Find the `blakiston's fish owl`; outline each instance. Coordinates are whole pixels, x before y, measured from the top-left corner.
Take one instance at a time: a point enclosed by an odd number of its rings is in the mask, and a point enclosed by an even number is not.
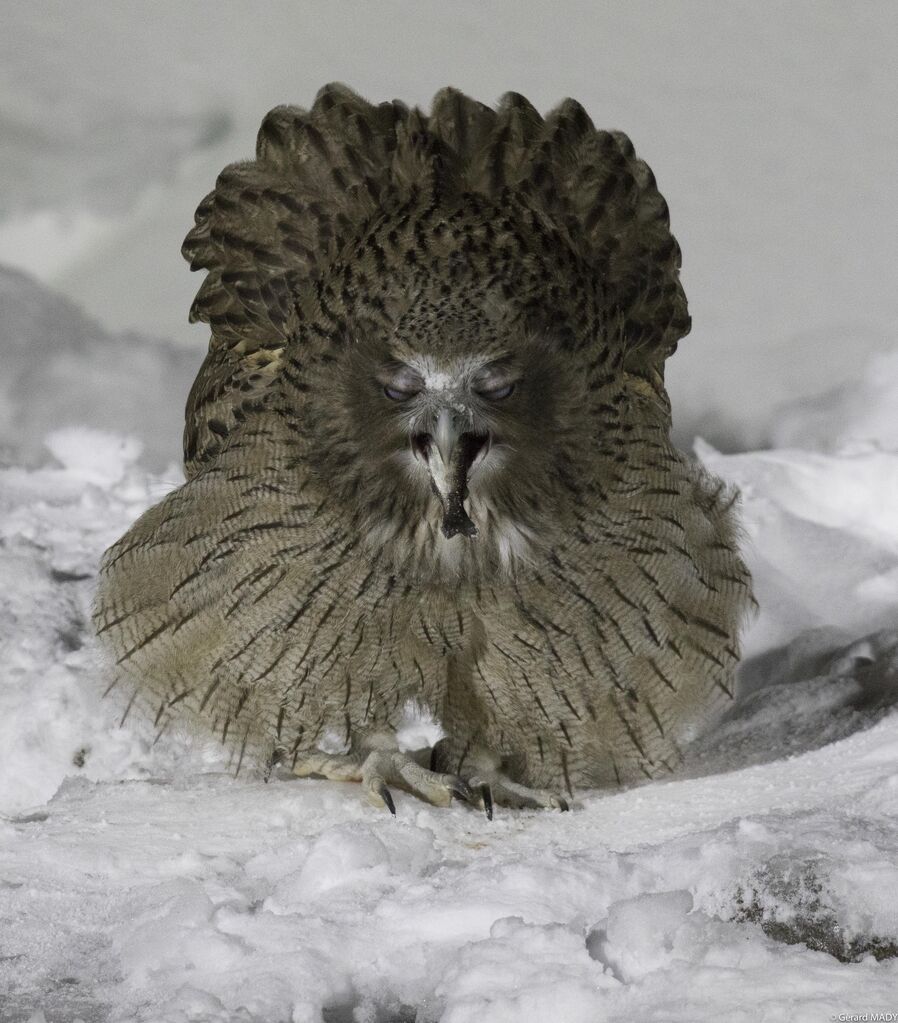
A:
[[[186,483],[148,511],[104,557],[95,612],[96,627],[123,683],[161,728],[180,714],[202,723],[234,747],[236,762],[292,765],[297,773],[360,780],[373,802],[394,808],[388,786],[396,784],[430,800],[561,806],[576,788],[654,777],[676,764],[679,744],[729,696],[751,581],[737,551],[731,493],[672,447],[663,365],[691,324],[678,276],[680,253],[652,173],[620,131],[597,131],[581,106],[568,99],[543,119],[521,95],[507,94],[495,111],[449,88],[437,93],[429,116],[398,102],[371,105],[342,85],[322,89],[310,110],[279,106],[261,124],[255,160],[228,166],[201,204],[183,249],[193,268],[207,271],[190,315],[211,325],[211,345],[188,398],[185,435]],[[399,753],[393,733],[410,700],[432,709],[446,736],[428,755]],[[346,742],[344,755],[321,752],[336,740]]]

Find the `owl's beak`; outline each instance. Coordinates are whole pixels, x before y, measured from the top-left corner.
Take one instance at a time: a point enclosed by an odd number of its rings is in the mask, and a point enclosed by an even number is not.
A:
[[[429,470],[433,489],[443,508],[442,532],[448,539],[460,534],[470,537],[477,536],[477,529],[464,507],[464,502],[468,495],[468,473],[477,457],[489,444],[489,436],[470,432],[466,418],[451,409],[445,408],[440,411],[432,433],[419,433],[414,436],[412,444],[416,456],[422,458]]]

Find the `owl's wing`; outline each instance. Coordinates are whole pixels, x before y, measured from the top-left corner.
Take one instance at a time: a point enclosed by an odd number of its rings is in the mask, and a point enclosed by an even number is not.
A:
[[[216,338],[231,343],[290,335],[297,295],[338,252],[347,236],[375,211],[390,177],[386,172],[396,145],[397,126],[407,128],[411,114],[399,102],[373,107],[344,87],[332,84],[320,92],[311,111],[286,106],[273,109],[265,118],[258,133],[256,160],[229,165],[218,178],[215,189],[202,201],[181,251],[193,269],[205,268],[208,274],[191,307],[190,320],[209,322]]]
[[[264,408],[268,397],[268,388],[283,360],[284,339],[276,337],[256,345],[240,342],[230,346],[220,338],[213,334],[208,352],[188,396],[183,441],[185,469],[189,479],[215,460],[225,439],[246,420],[247,416]]]
[[[511,92],[502,99],[492,135],[471,170],[477,170],[476,188],[497,195],[504,188],[523,194],[590,268],[602,299],[601,313],[608,339],[623,345],[624,370],[667,405],[663,382],[664,363],[692,326],[679,277],[681,250],[670,230],[668,207],[647,164],[636,156],[631,140],[622,132],[597,130],[581,104],[569,98],[542,119],[524,98]]]
[[[282,365],[285,346],[296,331],[301,315],[300,298],[340,249],[346,232],[374,210],[381,197],[375,172],[395,143],[395,126],[407,116],[406,108],[397,103],[373,108],[347,89],[331,85],[320,92],[311,112],[292,107],[277,107],[266,116],[258,135],[256,160],[225,167],[213,191],[201,202],[181,251],[194,270],[205,269],[208,273],[190,309],[190,322],[207,321],[212,331],[209,351],[188,399],[184,441],[185,464],[190,477],[216,457],[224,438],[267,399],[269,385]]]

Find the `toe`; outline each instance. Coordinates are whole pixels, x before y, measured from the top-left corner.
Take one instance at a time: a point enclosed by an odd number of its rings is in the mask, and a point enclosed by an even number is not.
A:
[[[378,808],[387,808],[392,815],[396,817],[396,809],[394,800],[386,781],[381,775],[372,773],[363,779],[362,786],[369,803]]]
[[[513,781],[501,773],[467,779],[470,785],[478,791],[480,804],[483,808],[488,818],[492,819],[493,805],[497,804],[516,809],[556,809],[567,812],[570,808],[568,801],[552,792],[528,787]]]
[[[442,776],[447,779],[447,784],[453,796],[464,802],[469,803],[476,802],[477,798],[469,785],[462,778],[452,775]]]
[[[385,805],[392,809],[392,800],[388,801],[382,794],[382,789],[389,785],[397,786],[434,805],[447,807],[454,798],[467,802],[476,802],[475,797],[466,781],[456,775],[438,773],[422,767],[412,755],[400,752],[375,751],[367,757],[362,769],[363,781],[370,800],[376,805]]]

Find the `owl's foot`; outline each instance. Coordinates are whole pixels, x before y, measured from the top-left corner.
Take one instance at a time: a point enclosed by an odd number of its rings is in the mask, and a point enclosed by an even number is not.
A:
[[[480,793],[488,818],[492,820],[492,803],[516,809],[556,809],[567,812],[570,808],[567,800],[548,790],[531,788],[515,782],[500,772],[487,771],[466,777],[467,783],[474,790]]]
[[[301,778],[316,775],[335,781],[361,783],[369,802],[378,807],[386,807],[395,815],[395,806],[389,786],[400,787],[434,805],[447,806],[453,797],[477,804],[478,800],[464,781],[455,775],[439,773],[425,768],[424,763],[429,763],[430,749],[425,749],[414,752],[376,749],[363,755],[353,754],[337,755],[311,751],[299,756],[292,772]]]
[[[459,767],[468,786],[476,794],[478,803],[485,811],[488,818],[492,820],[494,804],[516,809],[557,809],[566,812],[570,807],[568,801],[552,791],[528,787],[513,780],[503,769],[506,765],[501,757],[487,750],[480,748],[467,755],[464,771]],[[454,766],[451,748],[446,740],[442,740],[432,749],[431,766]]]
[[[425,768],[420,761],[423,757],[429,758],[429,749],[416,752],[406,752],[375,750],[368,754],[362,766],[362,785],[369,801],[376,806],[385,806],[395,815],[395,807],[389,788],[391,784],[404,789],[433,805],[448,806],[454,796],[468,803],[475,800],[467,784],[456,775],[438,773]]]
[[[488,819],[492,820],[494,804],[516,809],[569,809],[568,801],[548,790],[530,788],[514,781],[501,771],[498,762],[488,757],[474,758],[473,773],[464,777],[429,769],[442,763],[440,755],[426,748],[405,753],[394,749],[375,749],[368,752],[337,755],[311,751],[301,755],[293,768],[293,773],[301,778],[316,775],[333,781],[361,783],[367,798],[374,806],[387,808],[395,816],[396,808],[389,786],[401,788],[433,805],[448,806],[454,797],[484,810]]]

